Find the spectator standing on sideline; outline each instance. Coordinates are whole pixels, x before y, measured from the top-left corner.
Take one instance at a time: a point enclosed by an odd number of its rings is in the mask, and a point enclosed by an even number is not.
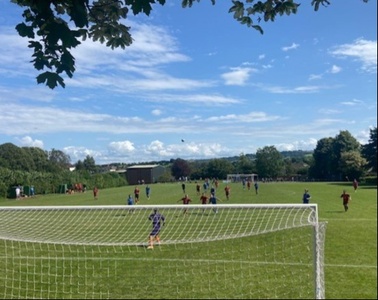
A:
[[[358,181],[355,179],[354,178],[353,185],[354,190],[356,193],[358,186]]]
[[[19,185],[15,188],[16,198],[17,199],[19,199],[21,196],[21,188]]]
[[[185,183],[182,183],[182,190],[185,195],[186,186]]]
[[[35,191],[34,186],[31,186],[30,189],[30,193],[31,197],[34,197],[35,195]]]
[[[306,189],[305,188],[304,193],[302,198],[303,204],[308,204],[310,199],[311,199],[311,197],[308,190]]]
[[[150,215],[148,219],[153,222],[152,223],[152,231],[150,232],[149,239],[149,244],[147,248],[148,249],[153,249],[154,245],[154,241],[156,241],[158,245],[159,243],[160,245],[160,231],[162,226],[164,226],[165,221],[165,217],[161,214],[159,213],[157,209],[154,209],[154,212]]]
[[[98,195],[99,191],[97,187],[98,186],[94,186],[93,191],[94,200],[97,200],[98,199]]]
[[[347,190],[343,190],[343,192],[340,197],[341,198],[343,199],[343,204],[345,212],[347,212],[349,208],[348,205],[351,200],[352,200],[350,195],[345,191]]]

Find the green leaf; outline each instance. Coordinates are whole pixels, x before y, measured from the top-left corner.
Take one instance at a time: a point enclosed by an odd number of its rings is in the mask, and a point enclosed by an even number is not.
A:
[[[238,20],[242,18],[244,15],[244,4],[242,2],[238,1],[233,1],[234,5],[229,9],[229,13],[233,12],[234,13],[233,17]]]
[[[62,55],[60,59],[59,65],[56,70],[56,73],[59,74],[63,72],[65,72],[71,79],[73,76],[73,74],[75,70],[75,60],[74,58],[69,51],[65,51]]]
[[[74,1],[74,2],[70,7],[69,14],[71,18],[71,19],[75,24],[75,25],[80,28],[89,26],[88,25],[88,18],[87,9],[85,6],[84,1]]]
[[[155,3],[155,1],[153,0],[127,0],[125,1],[126,5],[130,5],[134,15],[136,15],[142,12],[149,16],[152,9],[150,2],[151,3]]]
[[[58,75],[58,74],[51,72],[45,72],[37,76],[37,82],[38,84],[45,83],[50,89],[54,89],[58,84],[64,88],[65,86],[63,78]]]
[[[239,22],[244,25],[247,25],[248,27],[251,26],[252,22],[252,19],[249,17],[243,17],[239,19]]]
[[[34,39],[35,35],[34,34],[33,28],[32,26],[28,26],[24,23],[19,23],[15,28],[20,36],[22,37],[26,37]]]
[[[314,6],[314,10],[317,11],[318,11],[320,4],[325,7],[331,4],[330,3],[328,0],[313,0],[311,3],[312,6]]]
[[[252,25],[254,26],[250,26],[260,32],[262,35],[264,33],[262,29],[259,25]]]
[[[28,47],[30,48],[34,48],[34,52],[41,51],[43,48],[41,43],[39,42],[33,41],[29,41],[29,43]]]

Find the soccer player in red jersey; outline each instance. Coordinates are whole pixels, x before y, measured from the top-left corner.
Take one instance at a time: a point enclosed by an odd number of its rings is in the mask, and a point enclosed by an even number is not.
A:
[[[247,187],[248,191],[249,191],[251,187],[251,182],[249,178],[247,182]]]
[[[228,200],[229,200],[230,193],[230,189],[231,189],[227,184],[225,188],[224,188],[227,201]]]
[[[137,185],[134,190],[135,205],[136,204],[140,203],[139,202],[139,197],[140,191]]]
[[[343,199],[343,204],[345,212],[349,211],[348,210],[348,206],[350,199],[351,201],[351,197],[346,191],[345,189],[340,197],[341,198]]]
[[[358,181],[355,179],[354,178],[353,185],[354,190],[356,193],[358,186]]]
[[[185,194],[185,196],[177,201],[177,202],[182,201],[184,205],[188,205],[192,200],[189,198],[188,194]],[[186,210],[185,208],[183,213],[186,214],[187,212],[187,208]]]
[[[98,198],[98,189],[96,186],[93,188],[93,192],[94,200],[97,200]]]
[[[202,194],[200,198],[200,200],[201,204],[206,205],[208,203],[208,199],[210,199],[205,195],[207,194],[203,193]],[[206,209],[202,209],[203,213],[205,210]]]
[[[205,193],[202,193],[201,197],[200,198],[200,202],[203,204],[207,204],[208,198]]]

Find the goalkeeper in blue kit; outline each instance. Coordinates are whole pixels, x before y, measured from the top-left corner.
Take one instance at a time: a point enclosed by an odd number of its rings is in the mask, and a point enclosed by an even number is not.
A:
[[[154,209],[154,212],[150,215],[148,219],[151,221],[152,221],[152,230],[149,236],[149,244],[147,248],[148,249],[153,249],[154,243],[155,240],[159,245],[160,243],[160,236],[159,236],[161,228],[164,224],[165,220],[165,217],[161,214],[159,213],[157,209]]]

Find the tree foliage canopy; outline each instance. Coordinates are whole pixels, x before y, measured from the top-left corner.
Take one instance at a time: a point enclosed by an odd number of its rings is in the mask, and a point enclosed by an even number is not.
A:
[[[365,145],[363,146],[362,150],[362,154],[367,161],[367,165],[374,171],[377,172],[377,143],[378,145],[377,138],[377,127],[373,127],[375,128],[370,129],[370,135],[369,142]]]
[[[166,164],[167,171],[159,181],[170,182],[173,175],[176,179],[186,177],[193,180],[208,178],[226,179],[227,174],[247,173],[257,173],[260,178],[271,178],[276,179],[281,176],[286,179],[299,175],[299,179],[332,180],[343,180],[347,177],[351,180],[355,178],[359,180],[364,176],[366,172],[376,171],[377,159],[377,127],[371,129],[369,142],[361,147],[358,141],[347,131],[341,131],[334,137],[321,138],[313,152],[293,151],[280,152],[273,146],[268,146],[257,150],[256,155],[242,154],[235,157],[193,161],[189,162],[180,158],[162,162],[153,162],[157,164]],[[60,150],[45,151],[36,147],[18,147],[11,143],[0,144],[0,197],[6,197],[11,187],[15,185],[34,185],[37,193],[54,192],[61,183],[73,184],[79,182],[85,183],[89,187],[95,185],[102,188],[126,185],[126,178],[101,166],[96,165],[94,158],[88,155],[83,161],[79,161],[75,164],[76,170],[71,172],[67,169],[70,164],[70,157]],[[120,167],[125,168],[123,162]]]
[[[316,179],[327,180],[341,180],[346,177],[349,178],[360,178],[364,172],[364,168],[366,164],[366,160],[361,155],[361,144],[351,135],[349,131],[341,131],[334,138],[330,137],[319,140],[313,154],[313,164],[310,169],[310,176]]]
[[[190,168],[190,167],[187,161],[180,158],[176,158],[178,159],[174,160],[172,165],[171,170],[172,176],[173,176],[177,179],[186,177],[190,176],[191,171]]]
[[[260,178],[276,178],[283,175],[284,165],[284,161],[282,156],[280,152],[273,146],[267,146],[257,150],[256,155],[256,168]]]
[[[71,49],[76,47],[88,38],[96,42],[104,43],[112,49],[119,48],[124,49],[132,44],[131,28],[123,24],[129,13],[136,15],[141,13],[149,16],[155,4],[165,5],[166,0],[62,0],[58,1],[54,0],[12,0],[10,1],[24,8],[22,15],[23,21],[15,27],[20,36],[29,39],[28,47],[33,50],[32,61],[34,68],[40,72],[37,78],[37,83],[43,83],[52,89],[58,86],[65,87],[63,76],[72,77],[76,69],[74,57],[71,53]],[[273,22],[279,16],[296,14],[300,5],[296,0],[267,0],[263,1],[245,0],[233,0],[228,12],[232,14],[234,19],[241,24],[254,29],[262,34],[263,30],[260,25],[260,21]],[[322,6],[328,6],[331,0],[311,0],[311,4],[316,12]],[[182,8],[190,7],[201,0],[182,0]],[[210,0],[214,6],[217,0]]]

